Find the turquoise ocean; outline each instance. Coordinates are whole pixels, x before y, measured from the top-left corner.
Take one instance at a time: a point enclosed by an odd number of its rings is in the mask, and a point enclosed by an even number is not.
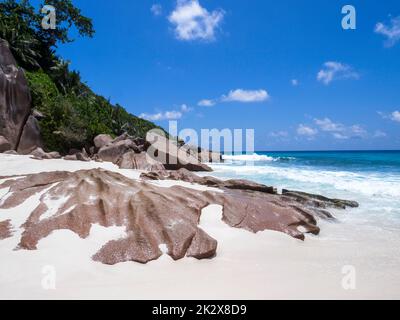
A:
[[[331,151],[327,152],[259,152],[249,155],[224,155],[225,162],[221,164],[213,164],[213,175],[222,178],[240,178],[252,180],[282,189],[282,188],[326,195],[327,196],[355,200],[360,203],[360,208],[337,213],[339,221],[348,222],[355,226],[365,224],[388,231],[400,232],[400,151]]]

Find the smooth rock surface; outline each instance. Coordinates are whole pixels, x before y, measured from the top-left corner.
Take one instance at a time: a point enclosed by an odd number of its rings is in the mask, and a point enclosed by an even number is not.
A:
[[[0,136],[0,153],[7,151],[9,151],[11,149],[11,145],[9,141],[4,137],[2,136]]]
[[[31,97],[30,92],[24,71],[20,68],[18,68],[15,60],[9,48],[8,43],[4,40],[0,39],[0,135],[6,138],[11,145],[11,149],[17,149],[25,124],[27,121],[31,111]]]
[[[151,171],[160,171],[165,170],[163,165],[159,162],[154,160],[147,156],[145,152],[139,153],[133,152],[135,151],[131,151],[124,154],[120,158],[117,162],[117,165],[122,169],[133,169]]]
[[[39,125],[38,121],[35,117],[31,115],[28,119],[23,128],[22,134],[19,142],[17,152],[20,154],[28,154],[37,148],[45,148],[41,137]]]

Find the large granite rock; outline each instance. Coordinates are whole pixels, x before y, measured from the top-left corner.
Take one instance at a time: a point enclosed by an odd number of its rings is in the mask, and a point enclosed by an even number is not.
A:
[[[199,147],[197,147],[185,146],[188,148],[192,151],[194,156],[196,156],[199,161],[203,163],[219,163],[224,162],[223,159],[222,154],[219,152],[211,151],[207,149]]]
[[[222,180],[214,177],[208,176],[201,177],[183,168],[176,171],[168,171],[164,170],[148,172],[142,173],[140,177],[145,180],[175,180],[182,181],[204,185],[210,187],[225,188],[235,190],[239,190],[256,191],[273,194],[277,194],[276,188],[257,183],[252,181],[239,179]]]
[[[110,135],[106,134],[100,134],[94,138],[94,144],[97,149],[99,149],[109,144],[113,141],[113,139]]]
[[[145,152],[139,153],[134,152],[133,150],[122,155],[118,161],[117,160],[117,165],[122,169],[133,169],[149,171],[161,171],[165,170],[164,166],[160,162],[156,161],[149,157],[147,155]]]
[[[195,190],[180,187],[164,188],[133,180],[119,174],[99,169],[73,172],[52,172],[29,175],[22,177],[12,177],[0,185],[0,189],[9,187],[9,191],[0,205],[0,209],[8,209],[16,207],[32,196],[42,191],[47,190],[40,198],[39,203],[32,211],[23,226],[24,230],[20,239],[19,248],[31,250],[36,249],[38,242],[56,230],[67,229],[77,234],[82,238],[87,238],[94,223],[105,227],[122,226],[126,228],[126,234],[123,238],[107,242],[92,258],[106,264],[113,264],[125,261],[134,261],[144,263],[161,257],[160,245],[166,245],[169,255],[176,260],[188,255],[201,259],[214,257],[218,243],[198,227],[201,211],[209,202],[213,194],[199,196]],[[56,208],[48,200],[60,199],[60,204]]]
[[[37,207],[32,209],[26,222],[22,225],[23,231],[19,243],[19,248],[33,250],[37,248],[38,242],[56,230],[67,229],[84,238],[88,237],[93,223],[104,227],[123,226],[127,233],[121,238],[107,242],[92,258],[106,264],[114,264],[126,261],[145,263],[159,258],[162,253],[160,246],[165,245],[168,250],[168,255],[177,260],[187,256],[201,259],[214,257],[217,251],[217,239],[212,238],[198,226],[203,208],[211,204],[217,204],[223,207],[223,221],[231,227],[244,229],[255,233],[266,230],[273,230],[285,233],[295,238],[305,240],[305,233],[318,234],[317,217],[329,218],[319,207],[290,196],[277,194],[275,190],[265,186],[242,180],[223,181],[213,178],[200,178],[185,170],[161,176],[170,179],[180,174],[194,181],[216,186],[219,190],[211,189],[203,191],[176,186],[166,188],[142,181],[130,179],[117,173],[99,169],[71,172],[47,172],[22,176],[0,177],[4,182],[0,185],[0,189],[7,189],[6,193],[0,201],[0,209],[9,209],[17,207],[36,194],[42,192]],[[1,237],[9,236],[11,226],[3,222]],[[330,203],[339,203],[336,200],[313,195],[308,196]]]
[[[115,164],[117,164],[120,159],[124,154],[129,152],[132,151],[136,152],[140,152],[136,145],[132,140],[128,139],[124,140],[113,141],[112,143],[111,143],[104,146],[99,150],[97,155],[101,160],[114,163]]]
[[[140,177],[145,180],[176,180],[208,186],[221,189],[230,194],[236,195],[229,204],[235,203],[235,207],[240,207],[243,202],[250,212],[252,206],[261,205],[264,209],[272,205],[280,205],[284,207],[291,204],[298,210],[302,210],[310,216],[326,219],[335,219],[333,215],[325,209],[332,207],[338,209],[345,209],[348,207],[358,207],[358,203],[354,201],[328,198],[324,196],[296,191],[283,190],[283,194],[278,194],[276,188],[268,186],[251,181],[239,179],[223,180],[207,176],[201,177],[185,169],[181,169],[176,171],[170,171],[162,170],[142,173]],[[259,195],[254,200],[254,204],[249,198],[252,195]],[[248,197],[248,202],[242,199]],[[239,212],[243,209],[238,209],[235,211]],[[265,199],[266,203],[262,204]],[[258,217],[262,216],[261,212]]]
[[[167,170],[178,170],[182,168],[188,169],[190,171],[213,171],[210,167],[205,164],[200,162],[196,154],[194,154],[190,147],[186,146],[181,146],[172,140],[167,138],[159,133],[152,131],[147,134],[146,140],[151,144],[147,150],[148,155],[154,159],[160,162],[164,165]]]
[[[57,152],[52,152],[46,153],[42,148],[38,147],[29,154],[33,156],[31,157],[36,160],[53,159],[60,159],[61,157],[61,155]]]
[[[12,236],[12,230],[11,232],[12,226],[9,219],[5,221],[0,221],[0,240],[3,240]]]
[[[359,206],[358,202],[353,201],[338,199],[333,199],[325,197],[326,196],[312,194],[298,191],[294,191],[283,189],[282,194],[286,197],[293,199],[306,205],[311,205],[316,207],[323,208],[332,207],[340,209],[345,209],[348,207],[354,208]]]
[[[11,145],[11,148],[15,150],[17,149],[27,121],[31,113],[31,97],[27,81],[24,72],[21,68],[18,68],[15,60],[9,48],[8,43],[4,40],[0,39],[0,135],[6,138]],[[24,147],[28,147],[28,141],[26,140]]]
[[[28,154],[37,148],[45,148],[41,137],[39,125],[38,121],[32,114],[28,119],[24,126],[17,150],[19,154]]]
[[[0,153],[7,151],[10,151],[8,150],[12,149],[10,142],[4,137],[2,136],[0,136]]]

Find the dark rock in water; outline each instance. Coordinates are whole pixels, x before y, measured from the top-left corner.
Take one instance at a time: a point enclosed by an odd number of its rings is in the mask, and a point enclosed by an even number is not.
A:
[[[133,169],[151,171],[157,171],[161,170],[161,171],[165,170],[163,165],[159,162],[154,160],[147,156],[145,152],[139,153],[134,152],[133,150],[122,155],[118,161],[117,160],[117,165],[122,169]]]
[[[0,153],[11,150],[12,149],[11,146],[10,142],[4,137],[2,136],[0,136]]]
[[[35,117],[31,115],[28,119],[23,129],[19,144],[18,145],[18,150],[17,150],[19,154],[28,154],[37,148],[43,148],[43,142],[41,137],[39,125],[38,121]]]
[[[298,191],[293,191],[283,189],[282,194],[287,197],[294,199],[298,202],[305,204],[309,204],[313,206],[322,208],[331,207],[342,209],[346,209],[346,207],[350,207],[355,208],[359,206],[358,202],[353,201],[337,199],[333,199],[325,197],[326,196],[312,194]]]
[[[110,135],[106,134],[100,134],[94,138],[94,144],[97,149],[99,149],[109,144],[113,141],[113,139]]]
[[[7,139],[10,144],[12,149],[16,150],[20,141],[21,136],[26,123],[31,112],[31,97],[28,85],[24,72],[21,68],[18,68],[15,60],[9,48],[7,41],[0,39],[0,135]]]

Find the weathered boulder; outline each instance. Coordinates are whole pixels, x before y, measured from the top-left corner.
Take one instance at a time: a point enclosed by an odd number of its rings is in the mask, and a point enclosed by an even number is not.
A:
[[[181,169],[176,171],[167,171],[165,170],[142,173],[140,177],[145,180],[176,180],[208,186],[221,189],[233,196],[226,204],[224,208],[228,213],[229,208],[233,206],[232,212],[227,215],[227,223],[233,226],[239,226],[257,232],[257,228],[253,225],[263,226],[263,222],[264,210],[269,211],[274,211],[279,217],[285,214],[277,212],[282,208],[285,213],[288,205],[296,210],[302,212],[307,218],[309,222],[315,220],[316,217],[324,219],[336,219],[333,215],[324,209],[330,207],[344,209],[347,207],[358,207],[358,202],[339,199],[332,199],[319,195],[311,194],[302,192],[283,190],[283,194],[277,194],[276,188],[256,183],[252,181],[238,179],[226,180],[222,180],[212,177],[205,176],[201,177],[185,169]],[[297,233],[295,229],[287,229],[285,232],[297,238],[303,239],[305,237],[301,233]],[[254,224],[253,222],[249,223],[247,215],[246,221],[241,219],[244,217],[240,212],[251,212],[252,218],[258,221]],[[272,219],[267,218],[268,229],[277,230],[279,231],[279,227],[270,224]],[[239,225],[235,225],[235,221],[244,221]],[[317,229],[313,230],[309,227],[310,232],[316,232]],[[239,217],[231,219],[238,215]]]
[[[9,150],[2,153],[12,155],[18,155],[18,153],[14,150]]]
[[[139,153],[134,152],[133,150],[122,155],[119,159],[116,164],[122,169],[133,169],[151,171],[161,171],[165,170],[164,166],[159,162],[147,156],[145,152]]]
[[[149,132],[146,138],[150,145],[147,151],[150,157],[160,162],[164,165],[167,170],[178,170],[182,168],[185,168],[191,171],[213,171],[210,167],[200,162],[197,157],[189,147],[184,146],[180,146],[175,142],[158,133],[154,132]]]
[[[185,146],[186,148],[190,148],[193,153],[197,157],[200,162],[207,163],[219,163],[223,162],[223,158],[221,153],[219,152],[211,151],[204,148],[198,147]]]
[[[77,156],[76,154],[69,154],[71,155],[67,155],[63,157],[64,160],[69,161],[78,161]]]
[[[46,172],[17,177],[0,177],[5,181],[0,185],[0,189],[9,188],[0,205],[0,209],[8,209],[16,207],[35,194],[45,191],[40,197],[38,206],[32,210],[27,220],[22,226],[24,230],[20,239],[19,248],[32,250],[36,249],[38,242],[49,235],[55,230],[68,229],[84,238],[88,238],[92,224],[98,224],[105,227],[116,226],[124,226],[127,234],[122,238],[107,242],[92,258],[106,264],[113,264],[126,261],[145,263],[161,256],[160,245],[166,245],[169,254],[175,261],[186,256],[202,259],[215,257],[218,242],[198,227],[202,209],[211,204],[220,204],[223,208],[223,221],[231,227],[240,228],[256,233],[265,230],[273,230],[285,233],[295,238],[304,240],[304,233],[318,234],[317,217],[327,217],[314,202],[304,204],[303,199],[279,194],[267,187],[242,180],[232,180],[228,182],[213,178],[200,178],[184,169],[170,174],[157,172],[160,177],[169,179],[180,176],[201,183],[217,186],[220,190],[201,191],[177,186],[165,188],[141,181],[133,180],[114,172],[97,169],[72,172]],[[338,199],[331,199],[316,195],[306,195],[328,203],[337,203]],[[6,225],[1,234],[8,236],[10,227]],[[50,200],[59,200],[57,208]],[[151,173],[145,173],[143,177],[151,176]]]
[[[110,135],[106,134],[100,134],[94,138],[94,144],[97,149],[99,149],[109,144],[113,141],[113,139]]]
[[[223,158],[221,153],[212,151],[206,150],[203,149],[199,154],[199,161],[204,162],[216,163],[220,163],[223,162]]]
[[[116,142],[112,142],[112,143],[102,147],[97,154],[100,159],[104,161],[112,162],[116,164],[121,157],[126,153],[132,151],[136,152],[140,152],[136,145],[132,140],[128,139],[124,140],[121,140]]]
[[[192,172],[191,172],[186,169],[181,169],[174,171],[168,171],[164,170],[149,172],[142,173],[140,177],[145,180],[175,180],[182,181],[204,185],[210,187],[224,188],[236,190],[256,191],[273,194],[276,194],[277,192],[276,188],[257,183],[252,181],[246,180],[237,179],[227,180],[221,180],[214,177],[208,176],[201,177]]]
[[[5,220],[7,221],[0,221],[0,240],[3,240],[12,236],[11,227],[12,229],[11,221],[9,220]]]
[[[42,148],[44,147],[40,132],[39,124],[37,119],[32,115],[30,115],[23,128],[22,134],[19,142],[17,150],[19,154],[28,154],[37,148]]]
[[[6,138],[9,142],[12,149],[16,150],[24,130],[25,123],[26,123],[31,112],[31,97],[28,85],[24,72],[21,68],[18,68],[15,60],[9,48],[7,41],[0,39],[0,135]]]
[[[87,238],[94,223],[106,227],[123,225],[126,229],[126,237],[108,242],[93,256],[94,260],[109,264],[113,264],[125,261],[135,261],[143,263],[156,259],[161,255],[160,245],[165,244],[171,257],[176,260],[184,257],[189,253],[192,257],[202,258],[214,256],[218,243],[198,229],[198,223],[202,210],[209,202],[213,195],[205,193],[199,197],[195,190],[178,187],[164,188],[133,180],[119,174],[99,169],[72,172],[52,172],[36,174],[18,178],[11,177],[0,185],[0,189],[9,188],[8,193],[0,205],[1,209],[13,208],[40,191],[47,190],[40,198],[38,206],[34,208],[23,226],[24,230],[18,246],[23,249],[34,250],[40,240],[46,237],[55,230],[67,229],[77,234],[82,238]],[[61,199],[58,208],[50,207],[49,199]]]
[[[198,259],[205,259],[212,258],[216,255],[217,241],[211,237],[205,232],[201,229],[198,229],[195,235],[192,240],[191,244],[187,251],[187,256],[192,257]]]
[[[91,160],[87,153],[85,149],[83,147],[82,151],[75,154],[77,160],[80,161],[89,162]]]
[[[350,207],[354,208],[359,206],[358,202],[353,201],[338,199],[333,199],[320,195],[313,194],[297,191],[293,191],[283,189],[282,194],[286,197],[297,200],[296,201],[306,205],[310,205],[321,208],[332,207],[341,209],[345,209],[346,207]]]
[[[10,142],[4,137],[2,136],[0,136],[0,153],[7,151],[11,149],[12,149],[11,146]]]
[[[54,152],[46,153],[41,147],[37,148],[30,153],[30,155],[34,156],[32,158],[37,160],[50,159],[60,159],[61,157],[61,156],[58,152]]]

